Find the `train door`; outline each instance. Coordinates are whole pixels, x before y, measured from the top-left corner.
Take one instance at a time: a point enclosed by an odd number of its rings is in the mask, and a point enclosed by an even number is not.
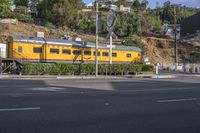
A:
[[[10,37],[9,36],[8,41],[7,45],[8,43],[6,50],[8,51],[6,53],[8,58],[13,58],[13,43],[14,43],[12,38]]]
[[[6,58],[7,54],[6,56],[6,44],[0,43],[0,57],[2,58]]]

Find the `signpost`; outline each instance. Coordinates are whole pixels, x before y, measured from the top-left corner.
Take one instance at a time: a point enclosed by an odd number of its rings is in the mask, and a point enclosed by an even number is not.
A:
[[[100,18],[102,17],[99,17],[99,8],[98,10],[99,6],[98,8],[99,4],[99,3],[103,3],[105,1],[103,0],[95,0],[96,4],[96,38],[95,53],[95,76],[98,77],[98,51],[99,39],[98,41],[99,38],[98,33],[99,35],[99,31],[100,29],[102,24],[100,23],[102,23]]]
[[[108,34],[107,38],[111,39],[110,40],[109,43],[110,41],[110,47],[109,45],[110,51],[110,64],[112,64],[112,47],[113,49],[112,42],[113,36],[117,36],[113,33],[113,29],[115,25],[116,19],[116,15],[114,10],[112,9],[110,9],[108,13],[107,22],[107,28]]]
[[[117,37],[116,36],[113,32],[114,31],[112,31],[115,24],[116,18],[115,12],[114,10],[110,8],[107,19],[107,29],[109,33],[108,34],[107,38],[110,38],[110,46],[109,44],[110,52],[110,64],[112,64],[112,48],[113,48],[112,44],[112,40],[113,36]],[[95,76],[98,77],[98,47],[99,43],[98,41],[99,35],[98,37],[99,30],[99,26],[100,28],[99,23],[100,23],[99,18],[99,12],[98,5],[99,7],[99,2],[102,3],[105,1],[103,0],[96,0],[96,38],[95,53]]]

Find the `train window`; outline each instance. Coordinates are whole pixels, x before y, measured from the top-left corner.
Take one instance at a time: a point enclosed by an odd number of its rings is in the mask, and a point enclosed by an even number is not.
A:
[[[71,54],[71,50],[67,49],[63,49],[62,52],[63,54],[67,54],[70,55]]]
[[[96,56],[96,52],[93,52],[93,55]],[[98,56],[100,56],[100,52],[98,52]]]
[[[33,53],[42,53],[42,48],[36,47],[33,48]]]
[[[21,53],[22,53],[23,49],[22,51],[22,46],[18,46],[18,52]]]
[[[112,53],[112,57],[117,57],[117,53]]]
[[[81,54],[81,50],[74,50],[73,53],[75,55],[80,55]]]
[[[127,58],[131,58],[131,54],[129,53],[127,54],[126,55]]]
[[[59,54],[59,49],[51,48],[50,51],[51,54]]]
[[[102,56],[108,56],[108,52],[104,52],[103,51]]]
[[[91,56],[91,51],[84,51],[84,55],[88,55]]]

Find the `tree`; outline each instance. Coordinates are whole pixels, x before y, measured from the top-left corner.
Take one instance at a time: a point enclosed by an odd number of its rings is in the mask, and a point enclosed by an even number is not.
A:
[[[155,32],[159,33],[162,25],[162,21],[161,21],[160,17],[153,14],[147,14],[146,17],[145,17],[149,24],[153,29]]]
[[[82,0],[44,0],[38,4],[38,9],[40,16],[48,21],[49,21],[58,26],[63,26],[65,25],[72,29],[77,27],[80,21],[81,16],[81,12],[80,11],[83,5],[83,4]]]
[[[164,2],[163,6],[164,4],[164,7],[167,7],[171,5],[171,2],[169,0],[165,2]]]
[[[14,11],[17,13],[23,14],[27,14],[28,9],[26,8],[28,7],[22,6],[17,6]]]
[[[17,6],[26,6],[27,8],[29,1],[30,0],[14,0],[14,4]]]
[[[139,0],[134,0],[134,2],[132,4],[131,8],[134,10],[140,10],[141,6]]]
[[[144,11],[147,7],[148,5],[149,4],[147,0],[142,0],[141,3],[141,7]]]
[[[121,5],[127,6],[127,0],[119,0],[113,3],[119,7]]]
[[[9,14],[10,11],[10,4],[9,0],[0,0],[0,16],[6,16],[8,12]]]
[[[195,13],[194,11],[190,9],[186,9],[183,7],[177,7],[167,6],[167,8],[166,6],[160,14],[160,16],[163,22],[166,22],[172,24],[174,23],[174,15],[176,15],[177,19],[177,21],[178,23],[182,21],[184,19],[194,14]],[[174,13],[174,9],[175,7],[175,11]]]
[[[142,14],[138,13],[140,12],[134,13],[136,12],[133,12],[129,13],[119,13],[117,16],[117,20],[116,25],[114,29],[115,33],[119,36],[121,37],[125,36],[129,36],[135,34],[140,34],[142,31],[141,30]]]

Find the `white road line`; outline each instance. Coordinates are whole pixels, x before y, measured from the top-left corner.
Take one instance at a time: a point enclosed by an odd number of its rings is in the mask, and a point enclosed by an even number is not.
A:
[[[29,108],[10,108],[4,109],[0,109],[0,112],[5,111],[21,111],[34,110],[40,110],[40,107],[33,107]]]
[[[166,103],[173,102],[177,102],[190,101],[196,101],[198,99],[196,98],[190,98],[188,99],[179,99],[165,100],[159,100],[156,102],[161,103]]]

